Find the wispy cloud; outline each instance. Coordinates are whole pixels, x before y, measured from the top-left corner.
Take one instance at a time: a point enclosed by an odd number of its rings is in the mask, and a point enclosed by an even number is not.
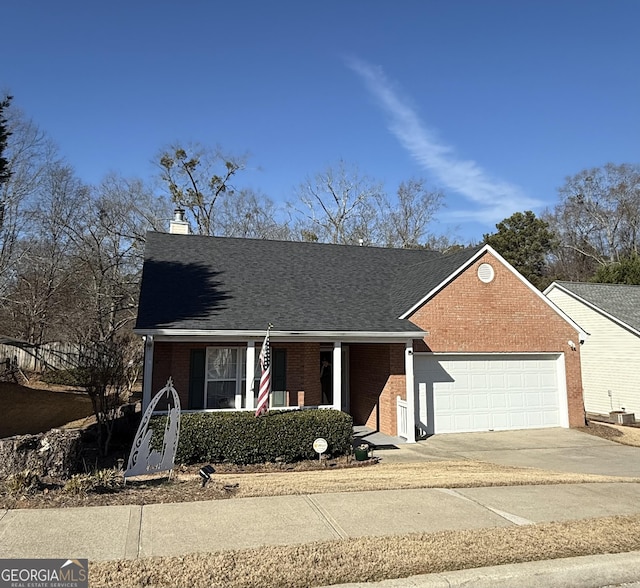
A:
[[[469,209],[449,209],[447,216],[460,220],[473,220],[484,223],[494,223],[507,217],[516,212],[538,207],[543,203],[527,196],[519,186],[491,177],[476,161],[459,159],[452,147],[441,142],[431,130],[427,128],[414,109],[394,88],[381,69],[359,59],[349,58],[346,63],[363,81],[389,117],[389,130],[416,161],[445,187],[461,195],[469,201]]]

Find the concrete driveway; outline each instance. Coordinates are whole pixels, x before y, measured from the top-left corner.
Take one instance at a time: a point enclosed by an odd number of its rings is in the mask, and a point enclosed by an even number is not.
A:
[[[549,428],[511,431],[447,434],[436,435],[415,444],[384,444],[384,448],[376,449],[374,454],[387,463],[429,460],[433,461],[466,459],[483,461],[512,466],[538,468],[557,471],[633,477],[640,477],[640,448],[622,445],[572,429]]]

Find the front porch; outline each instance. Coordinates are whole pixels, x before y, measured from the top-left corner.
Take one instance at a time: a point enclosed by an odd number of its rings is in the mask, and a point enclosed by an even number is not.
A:
[[[413,443],[414,413],[406,408],[413,405],[413,342],[309,341],[298,341],[271,333],[271,409],[323,408],[341,410],[351,415],[355,423],[391,436],[400,436]],[[259,362],[260,341],[256,339],[215,341],[185,337],[184,341],[168,337],[147,336],[145,348],[145,368],[143,392],[143,407],[147,406],[151,400],[153,390],[158,390],[171,376],[180,396],[183,409],[194,411],[239,410],[255,410],[260,374]]]

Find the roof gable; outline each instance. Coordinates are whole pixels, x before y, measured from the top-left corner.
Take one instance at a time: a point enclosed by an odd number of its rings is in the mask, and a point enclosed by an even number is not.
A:
[[[589,335],[577,323],[527,280],[508,262],[494,249],[489,244],[472,249],[462,251],[455,257],[451,257],[449,269],[453,269],[448,275],[446,271],[447,265],[442,263],[442,272],[433,272],[432,278],[444,276],[443,280],[438,283],[433,278],[431,282],[436,285],[409,309],[401,315],[401,318],[408,318],[419,308],[432,298],[435,294],[445,288],[449,283],[481,257],[488,253],[504,266],[536,296],[576,330],[582,337]]]
[[[640,334],[640,286],[619,284],[609,284],[578,282],[569,282],[559,281],[553,283],[545,290],[546,294],[556,287],[568,293],[582,302],[606,315],[613,320],[630,328]]]

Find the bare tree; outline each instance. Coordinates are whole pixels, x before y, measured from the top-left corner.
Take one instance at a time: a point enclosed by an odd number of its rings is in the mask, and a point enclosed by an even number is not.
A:
[[[558,237],[560,248],[568,251],[569,255],[560,252],[558,257],[575,257],[589,261],[596,266],[609,264],[638,253],[640,249],[640,166],[629,164],[617,165],[610,163],[602,167],[584,170],[573,176],[567,178],[565,184],[559,189],[560,201],[552,213],[548,213],[545,218]]]
[[[292,240],[292,232],[287,222],[280,222],[276,219],[281,215],[272,201],[266,196],[249,189],[241,189],[224,198],[220,206],[219,223],[221,236],[264,239],[285,240]]]
[[[434,237],[428,231],[428,227],[443,204],[444,195],[440,192],[429,190],[426,185],[426,180],[419,178],[413,178],[406,181],[401,182],[397,191],[397,198],[392,202],[385,198],[382,203],[380,230],[385,245],[391,247],[409,248],[418,247],[427,242]]]
[[[50,166],[56,162],[57,158],[56,148],[47,136],[12,103],[6,107],[3,112],[5,130],[8,134],[3,156],[6,161],[6,168],[11,172],[0,185],[0,305],[10,285],[15,283],[16,264],[26,248],[19,246],[19,242],[28,226],[28,218],[24,211],[37,199],[43,177]]]
[[[164,197],[156,196],[152,188],[142,180],[138,178],[126,178],[114,173],[108,173],[95,189],[96,203],[104,224],[121,237],[133,242],[144,244],[146,232],[150,230],[161,232],[165,230],[175,208]]]
[[[119,336],[109,341],[91,342],[84,347],[75,371],[77,384],[86,391],[92,402],[92,406],[97,420],[98,445],[100,451],[104,456],[108,453],[118,409],[125,401],[130,391],[133,374],[137,374],[142,358],[141,345],[139,341],[131,337]]]
[[[65,223],[72,222],[81,207],[87,188],[81,184],[70,167],[58,164],[48,166],[41,180],[38,200],[22,212],[28,220],[28,231],[24,232],[18,244],[19,255],[15,265],[15,282],[7,294],[5,307],[9,314],[11,325],[3,328],[4,332],[11,331],[13,335],[36,344],[55,339],[65,339],[68,334],[68,311],[75,298],[71,293],[75,279],[75,273],[71,261],[71,244],[65,229]],[[8,322],[5,314],[4,323]]]
[[[296,228],[305,240],[313,240],[332,243],[358,243],[360,239],[365,244],[375,243],[379,240],[376,234],[378,217],[377,209],[384,194],[382,184],[359,173],[357,167],[347,165],[342,159],[336,166],[327,168],[312,178],[308,178],[297,190],[297,201],[289,204],[300,216]]]
[[[0,186],[8,181],[11,175],[11,172],[8,161],[4,154],[9,136],[12,134],[7,125],[8,120],[5,116],[5,112],[9,107],[13,97],[8,95],[0,101]],[[2,210],[0,207],[0,228],[2,224]]]
[[[185,210],[194,232],[201,235],[216,235],[219,228],[217,216],[218,203],[222,196],[230,196],[236,191],[231,182],[237,173],[245,167],[245,159],[224,154],[219,148],[213,150],[204,148],[200,145],[191,145],[186,148],[178,143],[163,151],[158,158],[161,171],[161,180],[166,184],[172,202]]]

